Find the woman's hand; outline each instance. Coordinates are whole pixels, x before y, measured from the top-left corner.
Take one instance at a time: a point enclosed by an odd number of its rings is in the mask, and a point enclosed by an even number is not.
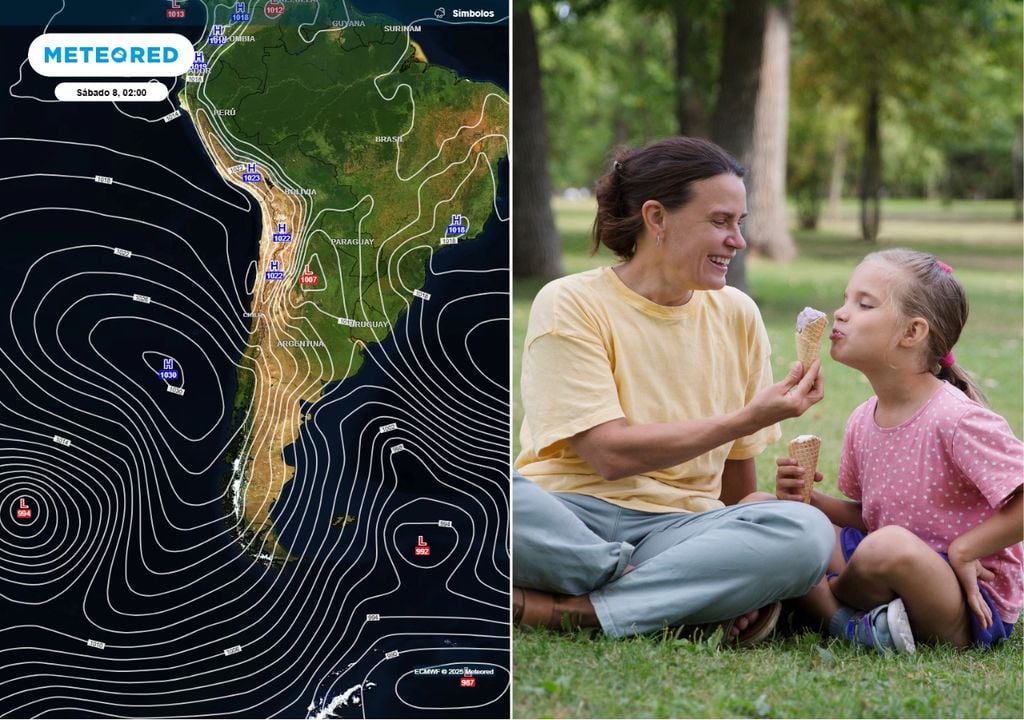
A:
[[[949,554],[950,563],[962,587],[969,608],[976,616],[981,627],[987,630],[992,624],[991,609],[982,597],[978,584],[979,579],[991,582],[996,576],[977,560],[971,560],[955,559],[953,554]]]
[[[803,475],[804,469],[798,465],[797,460],[788,457],[776,458],[777,467],[776,486],[775,495],[780,500],[788,500],[803,502],[803,490],[804,484]],[[815,472],[814,482],[819,482],[824,478],[821,472]]]
[[[805,374],[800,363],[795,363],[786,377],[780,382],[766,388],[753,397],[746,409],[751,413],[754,425],[758,428],[765,427],[789,418],[798,417],[824,397],[823,378],[820,374],[820,360],[815,360]]]
[[[801,380],[798,363],[783,381],[768,387],[756,394],[750,403],[739,410],[715,417],[671,422],[631,424],[623,417],[605,422],[583,431],[569,439],[570,447],[606,480],[610,481],[669,467],[686,462],[726,443],[754,433],[783,419],[799,415],[823,397],[822,380],[818,372],[821,363],[816,360]]]

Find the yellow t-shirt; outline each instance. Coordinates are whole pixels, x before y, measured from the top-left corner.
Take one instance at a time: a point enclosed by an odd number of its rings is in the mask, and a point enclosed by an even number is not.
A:
[[[699,511],[720,508],[721,477],[725,459],[751,459],[782,436],[777,424],[721,446],[685,463],[608,482],[574,451],[567,440],[580,432],[622,417],[632,424],[660,423],[710,417],[738,410],[749,402],[758,391],[772,383],[769,340],[758,310],[751,298],[730,286],[718,291],[695,291],[685,306],[661,306],[628,289],[609,266],[552,281],[537,294],[532,307],[523,354],[521,390],[526,419],[521,428],[522,450],[514,466],[547,491],[588,494],[623,507],[652,512]]]

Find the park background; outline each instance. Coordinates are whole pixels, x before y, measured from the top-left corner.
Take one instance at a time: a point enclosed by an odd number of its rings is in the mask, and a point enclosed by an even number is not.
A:
[[[581,0],[574,2],[513,2],[513,453],[518,453],[522,411],[518,389],[522,343],[533,295],[551,278],[615,262],[608,250],[589,256],[593,182],[607,169],[610,150],[680,133],[708,137],[731,151],[749,171],[746,263],[732,262],[728,280],[757,300],[770,335],[776,379],[794,362],[793,323],[805,304],[832,313],[855,264],[872,250],[900,245],[931,252],[951,265],[969,293],[971,316],[956,348],[957,362],[971,372],[1019,438],[1024,430],[1024,229],[1021,224],[1022,4],[1011,0]],[[664,637],[611,640],[580,633],[514,630],[514,716],[519,717],[1024,717],[1023,632],[991,654],[928,647],[911,657],[878,657],[811,633],[782,638],[750,651],[729,651]],[[808,431],[822,436],[823,490],[837,494],[835,476],[845,419],[872,391],[862,376],[822,355],[827,398],[801,418],[783,423],[783,440]],[[774,488],[774,458],[785,452],[782,442],[758,458],[759,488]]]

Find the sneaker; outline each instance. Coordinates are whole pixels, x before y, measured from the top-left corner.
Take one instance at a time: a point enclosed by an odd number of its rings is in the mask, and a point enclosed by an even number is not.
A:
[[[916,647],[905,606],[899,597],[890,602],[879,606],[866,613],[858,613],[847,623],[846,634],[848,640],[857,644],[874,649],[883,654],[890,651],[902,654],[914,654]]]

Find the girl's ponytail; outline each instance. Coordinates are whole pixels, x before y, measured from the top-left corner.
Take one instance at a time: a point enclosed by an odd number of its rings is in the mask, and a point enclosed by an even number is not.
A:
[[[978,385],[967,371],[955,363],[947,367],[940,365],[939,370],[936,374],[938,378],[950,383],[959,389],[972,400],[989,408],[989,404],[986,397]]]

